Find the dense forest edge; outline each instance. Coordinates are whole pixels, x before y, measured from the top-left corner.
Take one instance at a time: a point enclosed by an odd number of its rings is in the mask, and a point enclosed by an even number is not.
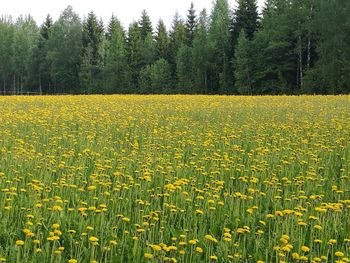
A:
[[[112,16],[107,26],[92,11],[82,20],[70,5],[63,11],[57,21],[53,21],[49,14],[42,25],[38,26],[30,15],[22,16],[14,20],[9,16],[1,16],[0,21],[0,94],[21,94],[25,93],[52,94],[112,94],[116,93],[157,94],[233,94],[251,95],[272,94],[345,94],[350,92],[350,0],[267,0],[260,13],[255,0],[238,0],[237,8],[231,8],[227,0],[215,0],[210,14],[206,10],[198,11],[191,5],[185,18],[176,13],[169,31],[163,21],[159,20],[154,28],[147,11],[143,11],[140,19],[132,23],[126,30],[116,16]]]

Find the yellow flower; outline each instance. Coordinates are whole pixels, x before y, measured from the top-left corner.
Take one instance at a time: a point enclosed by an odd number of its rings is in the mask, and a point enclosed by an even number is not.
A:
[[[210,259],[214,261],[217,261],[218,259],[218,257],[214,255],[209,257],[211,258]]]
[[[192,245],[195,245],[199,242],[196,240],[189,240],[189,242],[188,243]]]
[[[336,251],[338,252],[335,252],[335,256],[338,257],[344,257],[344,253],[340,251]]]
[[[301,249],[302,251],[306,253],[310,251],[310,248],[306,246],[302,246]]]
[[[145,253],[144,256],[144,257],[148,259],[152,259],[155,257],[153,255],[149,253]]]
[[[201,210],[197,209],[195,212],[196,215],[201,215],[205,213]]]
[[[306,261],[304,262],[308,261],[308,258],[305,256],[300,256],[299,260],[302,261]]]
[[[72,259],[68,260],[68,263],[75,263],[79,262],[75,259]]]
[[[337,240],[333,239],[330,239],[328,242],[329,245],[333,245],[337,243]]]
[[[209,235],[205,235],[205,239],[211,241],[215,243],[218,243],[218,240],[213,237],[214,236]]]
[[[117,241],[113,240],[112,240],[108,242],[110,243],[110,244],[114,246],[117,245]]]
[[[22,240],[17,240],[16,243],[17,246],[22,246],[26,243]]]
[[[297,253],[292,253],[291,257],[292,255],[292,259],[297,260],[300,258],[299,254]]]
[[[203,252],[203,249],[200,247],[196,247],[195,250],[196,252],[201,253]]]
[[[161,251],[162,250],[161,246],[157,245],[150,245],[151,248],[156,251]]]
[[[97,237],[93,236],[92,235],[89,239],[89,241],[94,243],[99,241],[99,239]]]

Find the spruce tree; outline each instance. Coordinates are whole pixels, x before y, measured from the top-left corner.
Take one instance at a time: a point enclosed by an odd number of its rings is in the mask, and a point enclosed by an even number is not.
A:
[[[130,89],[130,92],[137,92],[139,76],[140,71],[143,66],[143,42],[142,40],[139,26],[137,22],[133,22],[129,27],[127,37],[127,58],[128,64],[130,68],[130,81],[129,85]]]
[[[189,47],[192,47],[193,42],[197,25],[197,22],[196,17],[197,19],[196,13],[193,2],[191,2],[191,5],[189,10],[188,11],[187,20],[185,26],[186,30],[187,44]]]
[[[258,21],[259,17],[258,13],[257,2],[256,0],[239,0],[238,3],[238,8],[235,10],[233,20],[233,42],[237,44],[238,38],[238,37],[242,29],[245,31],[246,37],[251,41],[257,29],[258,25]]]
[[[183,45],[179,50],[177,54],[176,61],[176,65],[177,83],[178,91],[182,93],[189,93],[193,92],[193,84],[192,63],[192,48],[186,45]]]
[[[51,67],[51,76],[53,83],[53,92],[68,92],[77,93],[82,91],[79,87],[79,76],[81,59],[82,49],[82,25],[79,17],[73,10],[71,6],[68,6],[62,13],[59,18],[52,27],[49,40],[48,41],[48,56]]]
[[[48,15],[45,21],[42,25],[40,29],[40,33],[38,36],[36,46],[33,48],[30,61],[31,61],[29,69],[30,71],[32,86],[34,87],[33,91],[41,93],[48,93],[52,92],[51,89],[51,83],[52,83],[50,75],[50,64],[47,57],[48,51],[48,46],[47,48],[48,41],[50,37],[50,33],[53,23],[53,21],[50,15]],[[38,86],[39,90],[35,89],[35,86]]]
[[[215,0],[213,10],[211,16],[211,20],[209,32],[208,37],[208,42],[210,49],[210,53],[211,73],[212,71],[210,87],[213,92],[217,92],[226,94],[233,93],[231,61],[232,56],[230,50],[231,52],[230,29],[230,23],[229,6],[227,0]]]
[[[193,83],[195,88],[194,92],[199,93],[209,93],[208,87],[209,75],[209,59],[208,36],[208,27],[209,19],[205,8],[200,14],[198,22],[198,26],[193,43],[192,55],[193,61],[192,63],[193,67],[192,71],[193,73],[193,79],[194,77]]]
[[[104,82],[103,76],[104,58],[104,31],[102,22],[98,21],[96,16],[92,11],[88,15],[87,20],[83,22],[82,42],[83,46],[82,59],[83,62],[81,70],[80,69],[81,85],[82,89],[86,89],[90,93],[94,93],[103,86]]]
[[[13,52],[14,36],[15,28],[13,25],[12,19],[8,17],[1,17],[0,20],[0,84],[1,86],[0,93],[7,94],[11,93],[11,88],[13,73],[14,69],[12,61],[14,55]]]
[[[117,18],[113,16],[108,27],[109,29],[109,39],[106,46],[106,64],[107,86],[106,93],[123,93],[128,91],[127,88],[129,80],[128,72],[129,68],[127,64],[126,43],[126,39],[124,30],[120,22]]]
[[[141,37],[144,41],[145,40],[148,34],[154,35],[153,34],[153,29],[151,20],[146,10],[143,10],[142,13],[141,18],[139,22],[140,31]]]
[[[316,49],[318,58],[314,68],[307,73],[307,89],[311,92],[331,94],[350,93],[350,27],[349,29],[350,21],[349,15],[350,9],[350,2],[345,0],[332,1],[320,0],[318,4],[319,11],[316,15],[314,22],[313,30],[318,36]]]
[[[253,95],[253,84],[252,82],[253,78],[252,73],[253,67],[251,59],[253,55],[251,54],[254,52],[251,47],[251,44],[249,40],[246,36],[244,29],[242,29],[239,37],[235,54],[235,82],[236,88],[239,94],[246,95]]]
[[[162,19],[158,21],[155,39],[156,43],[156,58],[158,59],[162,58],[168,60],[170,55],[170,42],[166,27]]]
[[[169,61],[172,74],[172,84],[174,87],[177,86],[176,67],[176,60],[177,54],[179,50],[182,46],[186,44],[186,31],[184,22],[177,12],[174,16],[170,33],[170,54]]]

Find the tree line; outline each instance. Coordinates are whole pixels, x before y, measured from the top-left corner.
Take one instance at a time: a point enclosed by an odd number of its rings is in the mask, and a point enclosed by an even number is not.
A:
[[[82,20],[69,5],[54,22],[49,14],[44,23],[39,27],[30,15],[20,17],[14,21],[8,16],[2,16],[0,20],[0,92],[5,93],[37,92],[45,94],[66,93],[80,94],[111,93],[172,94],[176,93],[193,94],[238,94],[249,95],[272,94],[329,94],[350,93],[350,0],[267,0],[259,15],[256,0],[238,0],[237,7],[232,10],[227,0],[215,0],[209,15],[205,9],[197,13],[192,2],[185,20],[176,12],[169,31],[163,21],[159,20],[154,29],[148,13],[143,11],[139,20],[131,23],[126,30],[116,16],[112,16],[107,26],[92,11]]]

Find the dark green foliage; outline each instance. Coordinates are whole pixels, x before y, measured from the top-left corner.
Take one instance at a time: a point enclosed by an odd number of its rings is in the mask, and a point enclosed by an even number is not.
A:
[[[81,90],[84,90],[88,93],[95,93],[102,88],[103,90],[105,82],[103,71],[104,66],[105,50],[104,43],[105,45],[104,33],[104,29],[102,23],[98,21],[96,16],[92,11],[88,15],[87,20],[83,22],[82,42],[83,46],[82,53],[82,61],[80,70],[79,74],[80,80]]]
[[[243,28],[240,34],[238,40],[237,46],[235,54],[235,81],[236,89],[239,94],[246,95],[253,95],[253,72],[252,53],[253,51],[251,43],[247,37],[245,32]]]
[[[192,64],[193,68],[192,70],[193,76],[194,92],[197,93],[205,93],[205,94],[209,92],[208,88],[209,72],[209,50],[207,41],[208,33],[208,19],[207,14],[205,8],[200,14],[199,19],[198,26],[193,43],[192,53],[192,57],[193,61]]]
[[[129,82],[130,91],[134,93],[137,92],[138,88],[138,81],[141,68],[142,70],[143,64],[143,52],[142,47],[143,45],[139,27],[138,23],[134,22],[129,26],[127,42],[127,62],[130,68],[130,84]]]
[[[158,59],[162,58],[165,59],[169,59],[170,55],[170,42],[169,37],[167,32],[166,27],[163,21],[161,20],[159,20],[157,27],[156,38],[155,36],[156,46],[156,58]]]
[[[350,93],[350,14],[350,2],[345,0],[330,1],[326,0],[319,0],[316,6],[319,10],[314,20],[313,26],[318,35],[316,47],[318,59],[314,67],[307,72],[306,81],[306,90],[311,93],[326,93],[331,94],[346,93]]]
[[[233,29],[232,27],[233,35],[233,42],[237,44],[238,38],[238,37],[242,29],[245,31],[246,37],[250,40],[252,40],[255,32],[257,30],[259,17],[257,9],[257,1],[255,0],[239,0],[238,3],[238,7],[235,11],[233,21]]]
[[[129,67],[127,63],[126,39],[124,30],[119,20],[112,16],[109,26],[109,36],[107,41],[106,50],[106,87],[105,91],[108,93],[123,93],[128,91],[129,79]]]
[[[51,76],[53,84],[53,92],[69,92],[76,93],[85,92],[85,90],[80,90],[79,76],[80,70],[82,46],[82,28],[80,20],[77,14],[73,12],[72,7],[68,6],[63,12],[58,20],[52,27],[50,37],[48,41],[48,57],[51,67]]]
[[[185,45],[183,45],[178,51],[176,59],[176,67],[177,77],[178,83],[177,81],[178,92],[183,93],[193,93],[193,87],[192,58],[192,48]]]
[[[152,23],[150,18],[145,9],[144,11],[143,9],[141,18],[139,22],[139,23],[141,38],[144,40],[150,33],[152,36],[153,32]]]
[[[196,15],[196,11],[195,11],[193,2],[191,2],[191,6],[189,10],[188,11],[187,19],[185,27],[186,29],[187,45],[191,47],[192,47],[193,42],[195,35],[197,24]]]
[[[83,23],[71,7],[67,7],[55,23],[49,15],[39,29],[31,16],[22,16],[15,21],[6,16],[0,18],[0,93],[11,94],[34,92],[42,94],[53,93],[185,93],[258,95],[263,94],[299,94],[306,93],[337,94],[350,92],[350,1],[343,0],[267,0],[260,16],[257,11],[257,0],[238,0],[236,9],[232,10],[227,0],[215,0],[210,15],[204,9],[197,17],[193,2],[188,11],[185,21],[176,12],[169,33],[163,21],[159,20],[154,32],[150,17],[144,9],[138,22],[131,23],[126,33],[119,19],[112,16],[106,29],[93,12],[89,13]]]
[[[140,77],[140,89],[141,93],[149,94],[164,93],[175,93],[170,83],[171,81],[171,72],[169,63],[164,59],[158,59],[154,64],[146,66],[141,70]]]
[[[210,65],[211,77],[209,87],[212,93],[217,93],[228,94],[233,93],[232,77],[231,62],[231,54],[230,27],[230,21],[228,1],[226,0],[215,0],[213,10],[211,16],[211,20],[208,37],[208,43],[210,51],[209,57],[210,61]]]
[[[12,47],[14,39],[14,35],[15,29],[10,18],[2,17],[0,20],[0,82],[0,94],[6,94],[13,91],[12,82],[13,68],[12,59],[14,55]]]
[[[177,12],[173,18],[172,28],[170,32],[170,54],[169,61],[171,69],[172,77],[172,81],[171,85],[174,87],[178,86],[177,85],[176,66],[176,62],[177,54],[179,50],[182,46],[186,44],[186,30],[184,22]]]

